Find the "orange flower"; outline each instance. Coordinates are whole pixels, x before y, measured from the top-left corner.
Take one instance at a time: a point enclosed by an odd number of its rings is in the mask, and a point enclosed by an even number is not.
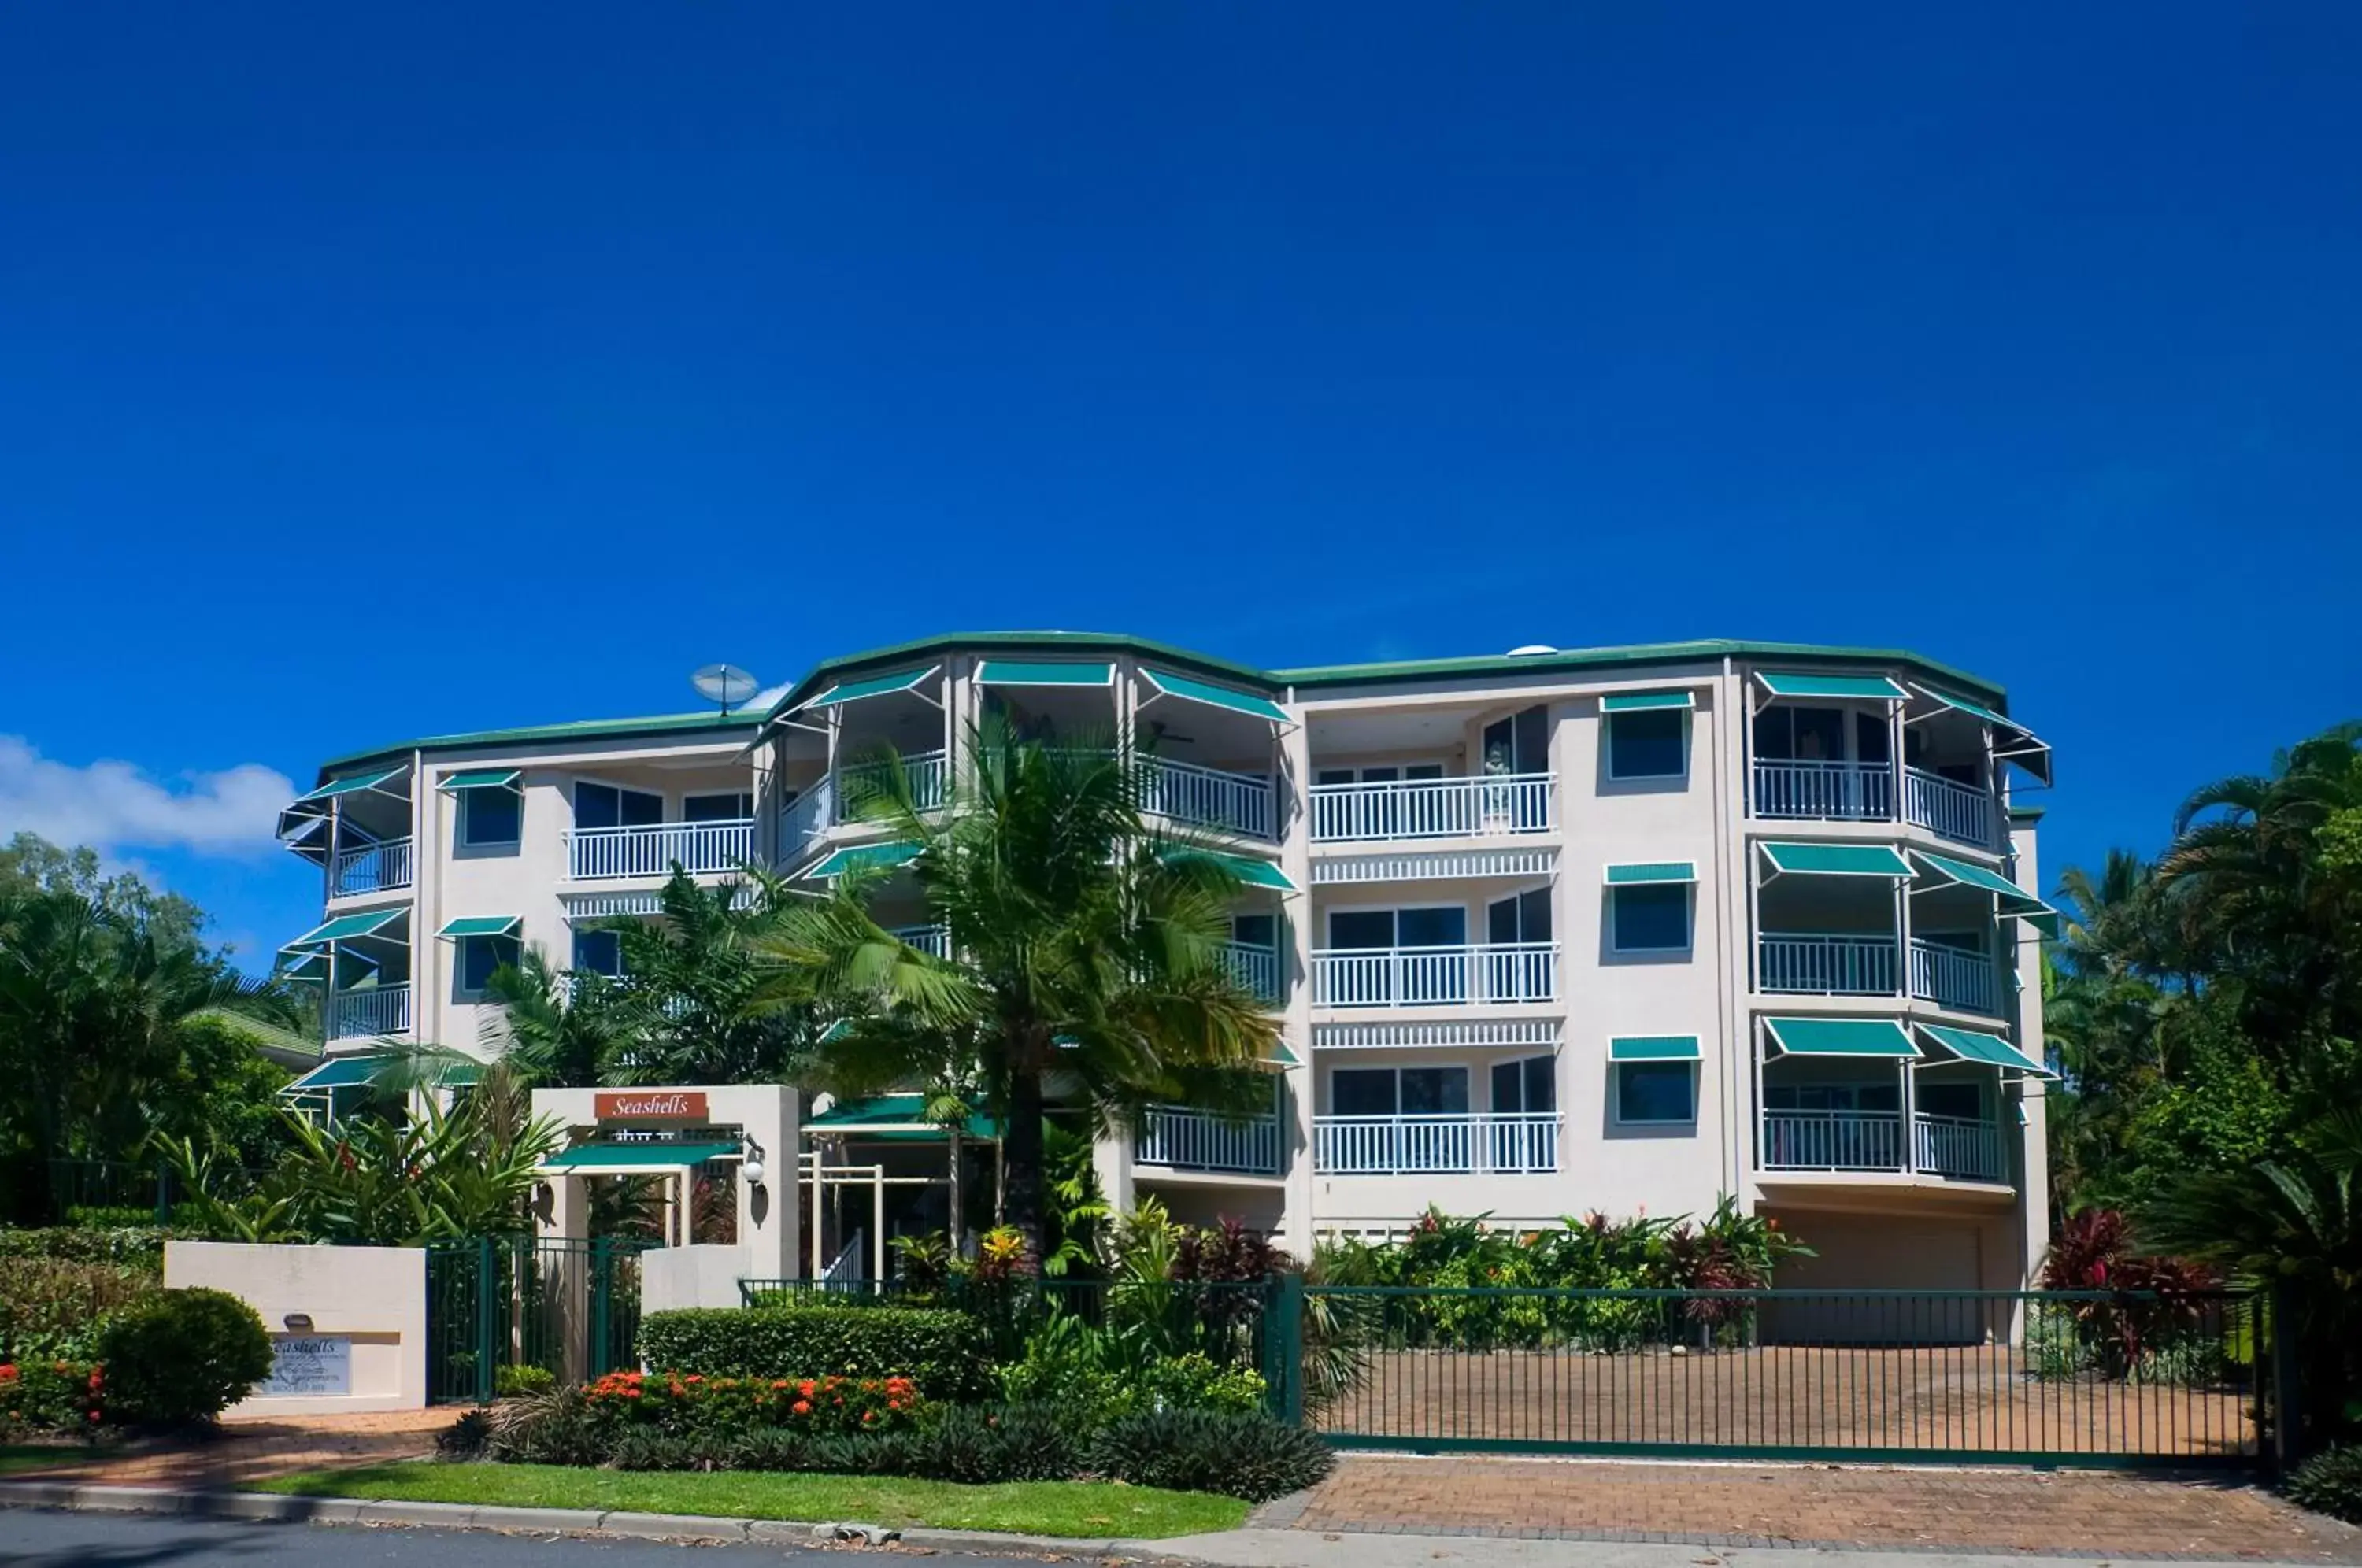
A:
[[[792,1407],[793,1413],[800,1416],[809,1415],[811,1409],[811,1406],[809,1400],[798,1399]]]

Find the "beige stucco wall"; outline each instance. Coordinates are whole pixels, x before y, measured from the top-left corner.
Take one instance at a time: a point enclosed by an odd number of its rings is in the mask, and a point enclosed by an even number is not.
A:
[[[425,1253],[423,1249],[270,1245],[171,1241],[165,1243],[165,1284],[171,1288],[204,1286],[236,1295],[254,1308],[275,1340],[292,1336],[285,1320],[292,1313],[310,1318],[303,1335],[348,1336],[352,1341],[350,1397],[251,1397],[226,1412],[233,1417],[357,1412],[423,1408],[426,1401]]]

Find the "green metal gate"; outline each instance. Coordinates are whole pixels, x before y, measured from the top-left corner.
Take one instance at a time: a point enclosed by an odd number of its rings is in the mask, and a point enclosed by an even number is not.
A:
[[[1275,1317],[1294,1343],[1266,1354],[1275,1401],[1341,1447],[2106,1466],[2259,1467],[2274,1462],[2284,1384],[2266,1297],[2231,1290],[2160,1296],[2097,1292],[1953,1291],[1443,1289],[1282,1284]]]
[[[427,1250],[428,1397],[435,1402],[487,1402],[499,1393],[501,1367],[541,1366],[564,1382],[585,1381],[637,1362],[633,1349],[640,1315],[641,1254],[649,1243],[625,1240],[560,1241],[521,1237],[490,1237],[432,1244]]]

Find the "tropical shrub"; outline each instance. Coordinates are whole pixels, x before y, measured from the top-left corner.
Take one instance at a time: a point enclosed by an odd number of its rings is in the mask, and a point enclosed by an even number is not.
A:
[[[160,1279],[164,1242],[185,1232],[144,1223],[130,1225],[83,1225],[0,1230],[0,1259],[35,1258],[71,1263],[110,1265],[144,1275],[151,1280]]]
[[[1184,1408],[1249,1412],[1265,1409],[1269,1393],[1264,1379],[1253,1369],[1220,1366],[1203,1353],[1127,1355],[1131,1341],[1061,1314],[1047,1320],[1029,1340],[1023,1358],[1001,1369],[1001,1396],[1010,1406],[1054,1408],[1076,1428],[1088,1431],[1123,1416],[1149,1409]]]
[[[94,1437],[107,1419],[105,1374],[89,1361],[43,1360],[18,1363],[0,1361],[0,1435],[74,1433]]]
[[[2286,1486],[2287,1496],[2302,1507],[2350,1523],[2362,1524],[2362,1445],[2349,1444],[2331,1448],[2303,1462],[2290,1477]]]
[[[2110,1294],[2053,1304],[2073,1319],[2087,1364],[2108,1376],[2126,1376],[2141,1367],[2149,1381],[2186,1381],[2211,1374],[2219,1366],[2219,1346],[2213,1361],[2191,1345],[2206,1334],[2206,1294],[2220,1283],[2209,1269],[2178,1259],[2136,1252],[2129,1221],[2116,1210],[2095,1209],[2070,1216],[2058,1227],[2037,1282],[2047,1291]],[[2169,1362],[2151,1368],[2144,1364],[2162,1355]]]
[[[160,1291],[160,1282],[152,1271],[135,1265],[28,1253],[0,1254],[0,1361],[89,1359],[96,1355],[98,1338],[113,1316]]]
[[[1075,1474],[1082,1460],[1080,1435],[1059,1410],[1014,1406],[1004,1408],[952,1407],[932,1413],[897,1456],[911,1467],[902,1473],[936,1480],[977,1484],[1063,1479]]]
[[[612,1427],[592,1418],[587,1388],[581,1386],[562,1386],[546,1393],[501,1402],[488,1410],[489,1429],[483,1435],[483,1457],[500,1462],[586,1466],[604,1462]]]
[[[504,1399],[548,1393],[557,1386],[557,1375],[547,1368],[531,1364],[502,1364],[495,1370],[495,1392],[497,1397]]]
[[[1093,1469],[1132,1485],[1222,1493],[1261,1502],[1308,1487],[1325,1477],[1334,1463],[1333,1452],[1315,1432],[1258,1414],[1235,1414],[1201,1410],[1145,1411],[1113,1422],[1096,1436],[1087,1460]]]
[[[700,1434],[731,1436],[756,1428],[780,1427],[804,1433],[883,1431],[909,1422],[919,1407],[918,1386],[907,1377],[854,1378],[836,1376],[774,1378],[635,1371],[609,1373],[588,1386],[583,1405],[592,1424],[614,1430],[646,1427],[679,1436]]]
[[[957,1402],[988,1397],[993,1389],[988,1338],[982,1326],[966,1313],[941,1309],[875,1307],[854,1309],[834,1307],[767,1306],[751,1309],[689,1309],[649,1314],[641,1324],[636,1348],[643,1362],[680,1374],[771,1379],[819,1376],[911,1379],[925,1397]]]
[[[236,1296],[205,1287],[160,1291],[117,1315],[106,1325],[98,1347],[115,1420],[167,1427],[209,1421],[249,1393],[270,1372],[274,1354],[267,1331],[255,1309]]]

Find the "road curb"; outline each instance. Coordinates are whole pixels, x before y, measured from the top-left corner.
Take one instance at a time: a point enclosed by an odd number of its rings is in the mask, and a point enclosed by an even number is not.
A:
[[[1005,1552],[1076,1557],[1138,1557],[1174,1560],[1158,1541],[922,1529],[897,1530],[854,1522],[777,1519],[291,1496],[269,1493],[184,1490],[36,1482],[0,1482],[0,1506],[115,1513],[141,1513],[259,1521],[465,1529],[638,1540],[715,1540],[806,1547],[826,1541],[897,1542],[905,1546],[951,1551]]]

